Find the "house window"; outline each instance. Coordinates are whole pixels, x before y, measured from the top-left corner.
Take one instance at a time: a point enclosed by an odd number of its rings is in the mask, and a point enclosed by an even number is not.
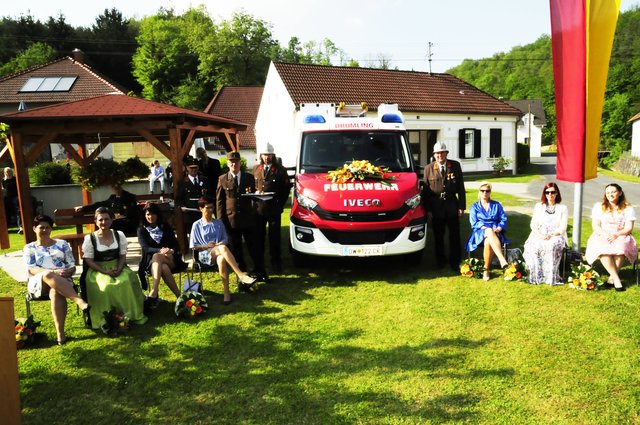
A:
[[[481,155],[481,129],[459,129],[459,150],[461,159],[474,158],[479,158]]]
[[[78,77],[76,76],[59,76],[55,77],[30,77],[18,92],[68,92]]]
[[[490,140],[489,157],[502,157],[502,129],[490,129]]]

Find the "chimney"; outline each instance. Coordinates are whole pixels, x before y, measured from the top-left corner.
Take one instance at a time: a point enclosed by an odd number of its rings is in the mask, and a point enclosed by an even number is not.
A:
[[[72,56],[75,61],[81,64],[84,64],[85,60],[85,56],[83,51],[78,48],[75,48],[72,52]]]

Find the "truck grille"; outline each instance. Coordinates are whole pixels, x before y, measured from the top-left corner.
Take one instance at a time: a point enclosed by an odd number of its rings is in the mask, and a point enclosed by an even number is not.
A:
[[[325,220],[351,222],[379,222],[399,220],[406,214],[410,207],[405,204],[403,204],[401,208],[392,211],[374,212],[333,212],[327,211],[317,206],[313,210],[319,217]]]
[[[320,229],[323,235],[332,243],[337,243],[343,245],[366,245],[381,244],[394,241],[403,230],[401,227],[400,229],[394,229],[356,232],[352,231],[344,231],[324,229]]]

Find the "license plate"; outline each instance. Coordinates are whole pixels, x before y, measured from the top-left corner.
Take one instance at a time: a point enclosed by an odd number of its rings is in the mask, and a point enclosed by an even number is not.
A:
[[[380,256],[384,255],[384,251],[383,246],[351,246],[347,247],[343,247],[342,256]]]

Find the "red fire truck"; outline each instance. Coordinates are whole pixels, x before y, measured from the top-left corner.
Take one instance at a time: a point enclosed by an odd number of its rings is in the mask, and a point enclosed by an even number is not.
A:
[[[357,257],[403,255],[412,263],[420,262],[426,239],[426,217],[421,200],[419,179],[415,170],[402,115],[396,104],[380,104],[375,117],[367,115],[367,105],[301,104],[297,127],[300,139],[290,222],[290,239],[294,264],[305,263],[309,255],[322,256],[352,256]]]

